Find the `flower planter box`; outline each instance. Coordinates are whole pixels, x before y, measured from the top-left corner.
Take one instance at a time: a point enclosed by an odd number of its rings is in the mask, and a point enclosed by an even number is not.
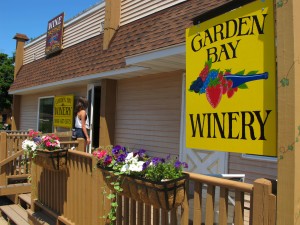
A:
[[[34,162],[38,165],[46,169],[53,171],[61,171],[66,169],[67,167],[67,157],[68,149],[60,149],[56,150],[50,150],[52,151],[46,150],[37,150],[37,154],[34,158]]]
[[[132,176],[124,175],[121,176],[119,181],[123,190],[121,193],[117,193],[124,196],[144,203],[148,205],[151,205],[155,208],[161,208],[166,210],[170,210],[175,208],[182,204],[185,196],[186,181],[189,175],[185,174],[184,173],[183,177],[168,181],[160,182],[155,182],[144,179],[138,178]],[[114,187],[111,183],[116,181],[118,178],[113,172],[103,168],[99,167],[103,175],[106,184],[110,190],[114,191]]]

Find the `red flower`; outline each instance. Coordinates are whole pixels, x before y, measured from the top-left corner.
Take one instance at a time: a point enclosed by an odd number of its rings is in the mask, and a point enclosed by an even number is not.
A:
[[[97,150],[99,151],[95,151],[94,150],[93,155],[99,159],[101,159],[105,156],[107,155],[107,151],[105,150]]]

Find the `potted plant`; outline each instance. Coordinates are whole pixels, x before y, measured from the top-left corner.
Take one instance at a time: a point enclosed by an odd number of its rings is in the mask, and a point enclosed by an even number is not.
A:
[[[93,155],[99,160],[97,165],[103,175],[105,183],[109,189],[113,191],[116,194],[108,194],[108,198],[114,200],[117,194],[125,196],[152,206],[155,208],[161,208],[166,210],[170,210],[179,206],[183,202],[185,195],[185,185],[188,175],[183,173],[183,169],[188,167],[187,163],[181,162],[177,159],[173,159],[169,156],[165,158],[153,157],[146,155],[145,150],[141,149],[131,153],[127,148],[118,145],[116,146],[101,147],[93,152]],[[117,206],[117,203],[113,201],[108,217],[111,221],[116,219],[115,215]]]
[[[59,139],[55,134],[45,135],[41,137],[39,136],[39,132],[34,131],[30,130],[28,135],[28,139],[27,139],[22,142],[22,148],[25,152],[26,155],[31,157],[37,165],[39,165],[48,170],[55,171],[65,170],[67,165],[67,157],[68,149],[61,149]]]

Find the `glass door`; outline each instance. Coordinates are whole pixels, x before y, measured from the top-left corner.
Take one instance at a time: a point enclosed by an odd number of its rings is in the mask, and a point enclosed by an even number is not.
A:
[[[89,146],[88,147],[87,152],[91,153],[93,149],[99,147],[99,143],[100,119],[100,110],[101,92],[101,88],[100,84],[90,84],[92,85],[88,85],[88,99],[89,103],[88,112],[88,116],[90,120],[90,132],[89,134],[91,142]]]

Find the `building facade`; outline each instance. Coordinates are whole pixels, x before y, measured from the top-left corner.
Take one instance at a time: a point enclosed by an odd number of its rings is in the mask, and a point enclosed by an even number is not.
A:
[[[193,25],[193,18],[212,10],[236,2],[228,0],[206,0],[202,1],[194,0],[167,0],[151,1],[107,0],[96,5],[64,24],[63,50],[50,55],[45,55],[46,33],[24,45],[20,45],[27,40],[26,35],[16,35],[17,45],[17,56],[15,80],[9,92],[14,95],[14,119],[16,128],[22,130],[31,129],[40,130],[44,132],[63,131],[67,129],[53,127],[53,113],[54,97],[64,95],[87,96],[90,102],[89,113],[91,124],[92,147],[109,144],[118,144],[134,148],[143,148],[153,155],[164,156],[171,155],[189,163],[189,171],[207,174],[229,173],[234,174],[245,174],[246,182],[250,182],[260,177],[275,179],[277,175],[277,158],[251,155],[194,149],[186,149],[185,144],[185,65],[185,29]]]

